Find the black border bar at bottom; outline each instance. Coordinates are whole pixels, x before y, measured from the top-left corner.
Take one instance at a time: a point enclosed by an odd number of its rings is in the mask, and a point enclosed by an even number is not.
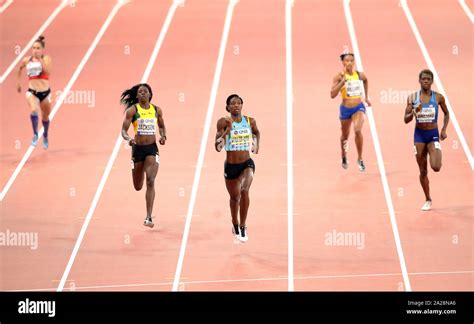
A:
[[[472,323],[474,305],[472,292],[303,292],[134,292],[64,292],[60,293],[30,292],[0,292],[0,323],[63,323],[81,320],[91,320],[97,318],[137,320],[165,313],[205,312],[209,313],[228,312],[239,314],[246,312],[263,312],[274,314],[285,312],[309,312],[323,317],[361,319],[370,317],[398,319],[404,322],[428,321],[432,323],[445,321],[455,323],[460,319],[469,319]]]

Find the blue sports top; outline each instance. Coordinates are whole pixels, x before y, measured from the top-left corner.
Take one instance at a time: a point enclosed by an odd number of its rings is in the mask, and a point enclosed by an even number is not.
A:
[[[250,122],[250,118],[242,115],[241,121],[237,122],[233,121],[232,124],[232,128],[230,132],[226,137],[225,150],[228,151],[250,151],[251,147],[252,139],[252,132]]]
[[[436,99],[436,92],[432,91],[431,97],[428,103],[421,103],[420,98],[421,91],[416,92],[416,98],[413,104],[414,108],[421,104],[421,110],[416,118],[416,123],[437,123],[438,116],[438,112],[439,108]]]

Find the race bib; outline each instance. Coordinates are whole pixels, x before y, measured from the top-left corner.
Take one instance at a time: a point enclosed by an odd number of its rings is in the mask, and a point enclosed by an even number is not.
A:
[[[435,118],[436,110],[434,107],[423,107],[419,114],[418,112],[417,122],[420,123],[430,123],[434,122]]]
[[[29,62],[26,67],[27,71],[27,75],[31,77],[39,76],[41,74],[42,70],[42,66],[40,62]]]
[[[250,145],[252,141],[251,136],[251,130],[248,128],[241,128],[243,129],[238,129],[230,131],[230,140],[231,148],[236,149],[250,150]]]
[[[137,126],[138,124],[137,130],[137,134],[140,135],[155,135],[156,133],[156,118],[139,118],[137,121]]]
[[[360,80],[347,80],[345,84],[346,92],[347,96],[352,97],[357,96],[361,96],[362,94],[362,89]]]

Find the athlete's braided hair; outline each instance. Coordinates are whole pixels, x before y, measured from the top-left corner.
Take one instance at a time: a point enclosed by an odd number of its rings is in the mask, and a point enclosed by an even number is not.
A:
[[[240,99],[243,105],[243,99],[237,94],[231,94],[231,95],[227,97],[226,102],[226,109],[229,113],[230,111],[228,107],[229,106],[232,99],[235,98],[235,97]]]
[[[148,90],[150,93],[150,102],[153,96],[153,95],[151,87],[146,83],[141,83],[134,86],[133,87],[122,92],[121,96],[120,103],[124,105],[128,108],[138,103],[138,99],[137,96],[138,90],[141,86],[145,86]]]

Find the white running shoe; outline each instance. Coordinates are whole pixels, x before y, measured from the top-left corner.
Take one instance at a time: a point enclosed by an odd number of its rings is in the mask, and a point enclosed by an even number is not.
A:
[[[432,202],[431,200],[427,200],[424,204],[421,209],[423,211],[427,211],[431,210]]]
[[[152,228],[154,227],[154,225],[153,221],[151,217],[147,217],[144,222],[144,226]]]
[[[366,169],[365,165],[363,161],[364,160],[358,160],[357,163],[359,166],[359,170],[362,172],[364,172]]]
[[[248,241],[248,239],[247,226],[243,227],[245,226],[240,226],[240,235],[239,240],[244,243]]]
[[[237,232],[236,234],[235,228],[236,227],[232,226],[232,232],[234,236],[234,239],[239,240],[240,238],[240,234],[238,226],[237,228]]]

